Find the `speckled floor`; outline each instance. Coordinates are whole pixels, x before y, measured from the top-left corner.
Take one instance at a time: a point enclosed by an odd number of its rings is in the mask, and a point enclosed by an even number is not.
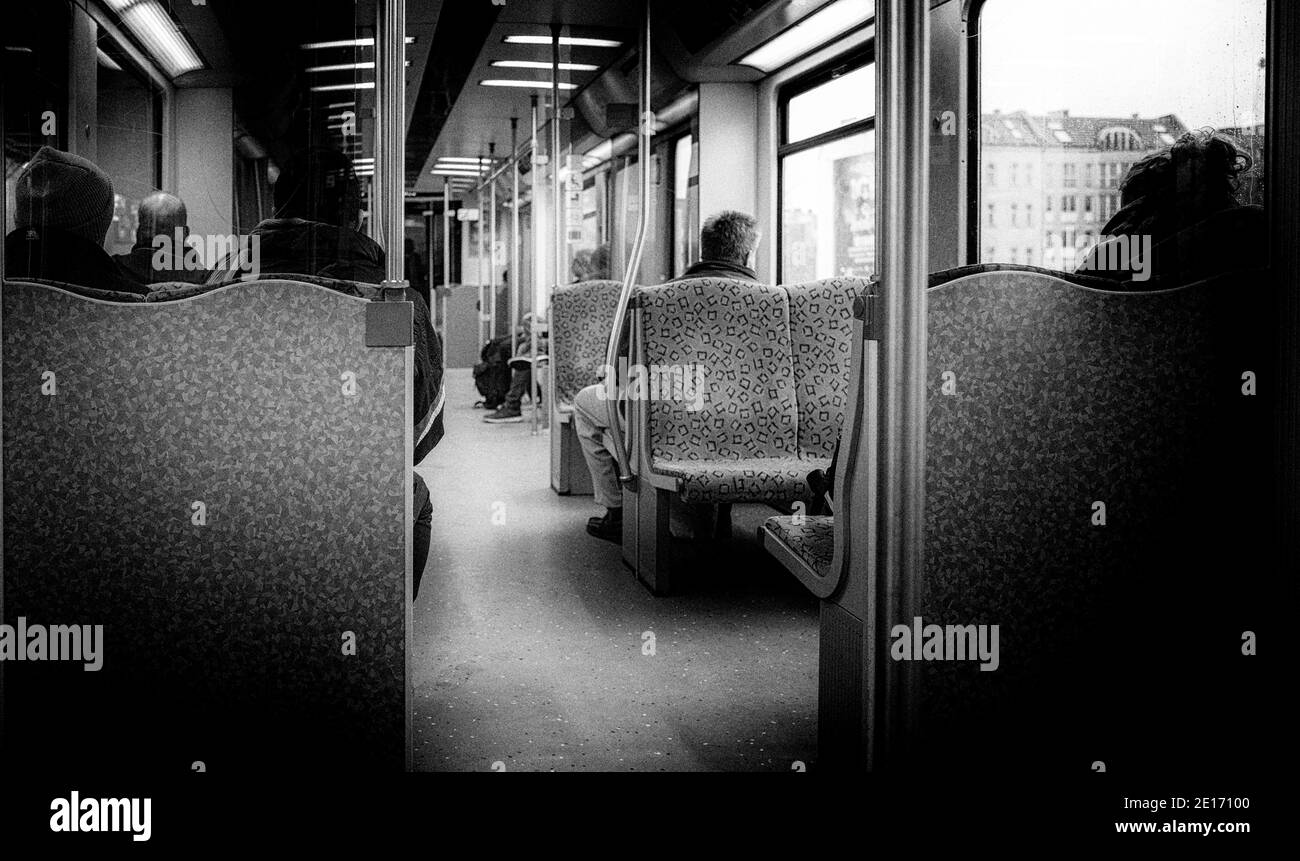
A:
[[[447,436],[420,468],[435,501],[432,548],[416,608],[413,660],[415,769],[423,771],[663,771],[667,770],[790,771],[797,760],[811,766],[816,756],[817,602],[763,552],[753,534],[770,509],[741,507],[735,514],[736,541],[716,558],[683,574],[679,595],[653,598],[622,563],[618,546],[585,535],[585,518],[601,512],[590,497],[558,497],[549,487],[547,431],[531,436],[529,423],[489,426],[471,405],[476,397],[468,369],[448,372]],[[654,655],[643,654],[647,633],[653,634]]]

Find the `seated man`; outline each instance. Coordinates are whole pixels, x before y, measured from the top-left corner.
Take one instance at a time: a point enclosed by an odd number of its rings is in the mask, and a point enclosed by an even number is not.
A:
[[[204,283],[211,274],[192,251],[188,254],[184,240],[189,234],[186,206],[178,197],[159,191],[144,198],[138,207],[136,241],[130,252],[114,258],[128,276],[145,285],[166,282]]]
[[[499,409],[484,417],[484,422],[496,424],[519,422],[523,421],[522,408],[522,399],[526,393],[532,399],[532,371],[533,365],[531,328],[534,315],[530,313],[524,316],[524,320],[516,334],[513,352],[507,363],[511,373],[510,386]],[[548,337],[539,333],[537,343],[540,367],[544,367],[548,354]],[[540,405],[540,391],[536,396]]]
[[[533,358],[531,354],[531,338],[525,329],[516,344],[512,358],[508,362],[512,372],[509,389],[499,409],[483,418],[485,422],[496,424],[518,422],[523,420],[521,405],[523,394],[532,390],[532,376]],[[608,279],[608,245],[600,245],[592,249],[583,249],[576,252],[571,263],[572,284]],[[543,336],[538,338],[539,367],[544,367],[548,352],[548,340]],[[531,320],[531,314],[525,316],[525,320]],[[485,402],[486,407],[496,406]]]
[[[114,197],[111,181],[97,165],[82,157],[43,146],[17,176],[15,191],[15,228],[5,239],[5,276],[38,278],[107,291],[142,294],[149,292],[145,286],[124,275],[103,247],[113,217]]]
[[[606,508],[604,516],[590,518],[587,525],[588,534],[610,541],[622,542],[622,497],[617,475],[617,463],[606,442],[609,425],[607,402],[599,394],[604,385],[598,384],[583,388],[574,398],[574,424],[592,479],[595,501]],[[753,269],[759,237],[756,220],[752,216],[734,211],[725,211],[708,218],[701,231],[701,259],[675,280],[708,277],[739,279],[757,282],[757,276]]]
[[[1184,133],[1172,146],[1154,153],[1133,165],[1121,184],[1121,207],[1102,229],[1101,241],[1084,256],[1076,271],[1120,281],[1144,281],[1154,277],[1188,282],[1265,261],[1267,252],[1266,221],[1262,206],[1242,205],[1237,201],[1238,178],[1252,168],[1251,158],[1226,137],[1206,129]]]

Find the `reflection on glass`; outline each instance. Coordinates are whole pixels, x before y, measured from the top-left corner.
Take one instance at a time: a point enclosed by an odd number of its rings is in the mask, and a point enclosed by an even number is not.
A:
[[[875,193],[874,132],[868,131],[787,156],[782,162],[782,237],[781,282],[791,284],[838,276],[868,277],[875,266]]]
[[[112,223],[104,243],[105,250],[114,255],[127,254],[136,242],[138,209],[142,200],[161,186],[162,116],[161,94],[148,78],[137,70],[109,37],[101,36],[97,57],[96,84],[97,121],[96,132],[97,163],[112,179],[114,194],[114,210]]]
[[[982,210],[980,247],[983,261],[1018,262],[1071,271],[1121,207],[1120,182],[1135,163],[1173,144],[1186,131],[1209,127],[1229,136],[1253,158],[1254,168],[1242,178],[1237,197],[1239,203],[1263,203],[1265,0],[1229,3],[1212,0],[1096,0],[1085,17],[1071,14],[1075,7],[1060,0],[989,0],[980,15]]]

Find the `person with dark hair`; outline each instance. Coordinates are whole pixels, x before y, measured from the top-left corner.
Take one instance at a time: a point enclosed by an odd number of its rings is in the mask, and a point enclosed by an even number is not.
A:
[[[114,258],[127,275],[145,285],[167,282],[205,283],[211,272],[198,260],[197,253],[186,248],[184,241],[189,234],[186,205],[176,196],[159,191],[146,196],[140,203],[137,212],[136,241],[130,252]]]
[[[44,145],[17,175],[15,189],[15,228],[5,238],[5,276],[37,278],[115,292],[143,294],[149,290],[124,274],[103,247],[113,217],[114,195],[111,180],[96,164],[79,156]]]
[[[276,210],[275,217],[258,223],[249,236],[258,243],[260,271],[266,273],[297,274],[377,284],[385,279],[385,253],[378,243],[358,231],[361,203],[360,186],[350,160],[339,151],[325,147],[311,147],[292,156],[281,168],[273,187]],[[239,277],[240,269],[228,260],[210,279],[208,283],[219,283]]]
[[[617,464],[606,443],[609,427],[607,404],[602,396],[603,382],[580,390],[574,398],[574,425],[592,479],[595,501],[606,509],[604,516],[589,518],[587,525],[588,534],[617,543],[622,540],[622,497],[617,475]],[[701,259],[685,271],[676,281],[707,277],[736,279],[757,282],[758,278],[753,269],[760,235],[756,221],[752,216],[736,211],[722,211],[706,220],[701,231]]]
[[[1122,281],[1144,281],[1152,277],[1191,281],[1232,269],[1259,265],[1266,255],[1266,224],[1262,206],[1241,204],[1236,197],[1241,177],[1252,168],[1252,159],[1228,137],[1209,128],[1186,132],[1171,146],[1156,152],[1133,164],[1121,184],[1121,207],[1102,229],[1099,243],[1087,252],[1076,271]]]

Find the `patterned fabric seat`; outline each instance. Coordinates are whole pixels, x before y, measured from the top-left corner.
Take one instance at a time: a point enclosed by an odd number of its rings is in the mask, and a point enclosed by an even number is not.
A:
[[[797,411],[789,332],[789,305],[784,289],[733,279],[695,278],[640,290],[642,365],[673,369],[686,382],[681,391],[651,393],[646,406],[651,471],[679,478],[679,489],[688,500],[717,502],[748,501],[755,492],[762,501],[807,497],[806,473],[814,467],[801,468],[797,448]],[[770,473],[760,472],[759,465],[775,467]]]
[[[771,458],[765,457],[722,461],[657,461],[655,469],[662,474],[677,477],[680,481],[682,500],[694,503],[707,503],[743,501],[750,502],[781,502],[793,499],[811,499],[811,491],[806,480],[808,473],[815,469],[827,469],[830,459]]]
[[[824,577],[829,575],[834,555],[834,518],[830,516],[803,516],[801,524],[796,524],[794,516],[771,517],[765,521],[764,530],[788,548],[818,575]]]
[[[605,362],[607,346],[613,323],[622,286],[621,281],[599,280],[559,287],[554,292],[551,308],[552,361],[555,375],[556,404],[571,404],[578,391],[596,382]]]
[[[798,417],[798,451],[802,458],[831,458],[844,421],[850,380],[851,338],[854,298],[865,293],[867,281],[859,278],[838,278],[785,287],[789,301],[793,368]]]

